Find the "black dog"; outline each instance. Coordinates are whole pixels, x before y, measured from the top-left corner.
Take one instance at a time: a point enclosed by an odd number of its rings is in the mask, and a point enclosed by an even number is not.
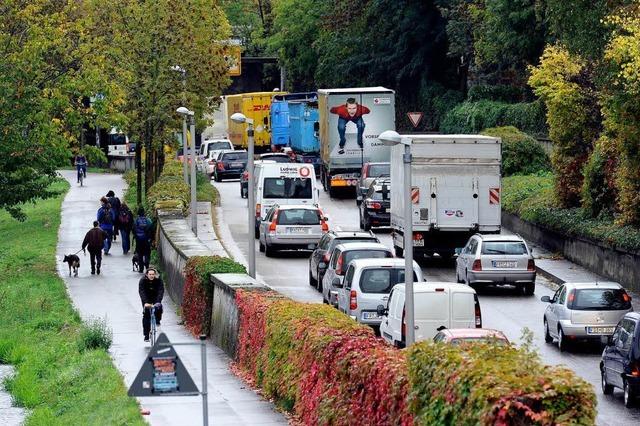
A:
[[[140,267],[140,261],[138,253],[134,253],[132,257],[132,270],[135,271],[139,271]]]
[[[63,263],[68,263],[69,269],[69,276],[71,276],[72,270],[73,269],[74,278],[78,276],[78,270],[80,266],[80,259],[77,255],[73,254],[69,255],[65,255],[63,261]]]

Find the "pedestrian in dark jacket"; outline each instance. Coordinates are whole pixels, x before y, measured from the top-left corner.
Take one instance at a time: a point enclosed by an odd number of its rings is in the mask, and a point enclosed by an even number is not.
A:
[[[97,213],[97,219],[99,223],[101,228],[107,233],[107,237],[104,241],[103,250],[104,248],[104,254],[108,256],[111,246],[111,242],[113,231],[113,225],[116,219],[115,215],[106,197],[102,197],[101,200],[102,205]]]
[[[101,266],[102,255],[102,251],[105,239],[108,237],[107,233],[99,227],[99,221],[93,221],[93,228],[87,232],[82,244],[82,249],[88,248],[90,256],[91,272],[92,275],[96,273],[99,275]]]
[[[138,217],[134,220],[133,231],[136,243],[136,252],[139,257],[139,272],[143,272],[144,268],[148,268],[149,266],[151,246],[150,241],[151,221],[145,216],[145,212],[143,207],[138,208]]]
[[[139,280],[139,294],[143,308],[143,316],[142,320],[144,339],[145,343],[149,341],[149,337],[151,325],[151,308],[155,308],[155,312],[154,312],[156,324],[159,327],[162,315],[162,301],[164,293],[164,287],[163,282],[154,268],[149,268],[146,272],[145,276]]]
[[[121,202],[118,197],[116,197],[113,190],[109,190],[106,195],[107,200],[112,209],[114,213],[115,220],[114,221],[113,226],[112,241],[116,241],[120,226],[119,221],[119,215],[121,206]]]
[[[118,219],[119,226],[119,230],[121,237],[122,246],[123,254],[127,254],[130,249],[130,235],[132,231],[134,219],[133,214],[126,203],[123,202],[120,208]]]

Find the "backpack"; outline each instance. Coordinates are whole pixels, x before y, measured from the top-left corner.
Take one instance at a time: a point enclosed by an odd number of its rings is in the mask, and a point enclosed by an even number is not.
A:
[[[130,222],[130,216],[129,212],[125,210],[121,210],[119,214],[119,220],[120,224],[124,225],[128,225]]]
[[[121,205],[119,198],[114,196],[115,197],[109,197],[108,200],[113,210],[114,209],[117,213],[120,209]]]
[[[135,222],[135,227],[134,231],[135,235],[136,238],[141,239],[147,238],[147,229],[148,225],[147,218],[145,217],[138,217]]]
[[[98,221],[102,224],[112,225],[112,217],[111,210],[103,207],[102,210],[101,216]]]

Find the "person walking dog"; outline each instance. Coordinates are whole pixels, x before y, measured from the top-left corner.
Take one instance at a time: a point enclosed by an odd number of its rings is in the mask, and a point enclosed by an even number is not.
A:
[[[91,272],[93,276],[96,272],[100,276],[100,272],[102,257],[102,251],[105,240],[108,238],[108,234],[100,227],[98,221],[93,221],[93,228],[86,233],[82,245],[82,249],[86,254],[85,248],[88,248],[90,256]]]

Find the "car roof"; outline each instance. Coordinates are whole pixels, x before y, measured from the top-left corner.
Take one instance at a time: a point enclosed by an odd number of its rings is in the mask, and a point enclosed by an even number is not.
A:
[[[593,289],[597,288],[608,289],[621,289],[623,288],[621,284],[615,282],[599,281],[594,281],[592,282],[566,282],[563,284],[569,288],[582,289]]]
[[[319,207],[315,205],[305,204],[295,204],[277,205],[272,206],[281,210],[300,209],[317,210],[320,208]]]
[[[390,162],[368,162],[364,164],[367,165],[390,165]]]
[[[441,332],[448,335],[453,338],[474,338],[491,337],[502,338],[507,339],[503,332],[494,329],[478,328],[454,328],[452,329],[442,329]]]
[[[450,290],[457,290],[458,292],[471,293],[475,294],[475,290],[468,286],[468,285],[449,282],[436,282],[430,281],[428,282],[414,282],[414,293],[419,293],[432,292],[436,288],[446,288]],[[400,287],[404,292],[404,283],[400,283],[395,285]]]
[[[525,241],[520,235],[514,234],[509,235],[501,234],[474,234],[479,238],[484,241]]]
[[[360,250],[367,249],[371,249],[391,251],[391,249],[385,245],[381,243],[375,242],[346,242],[337,245],[335,249],[339,249],[343,251]]]
[[[633,319],[637,321],[640,321],[640,312],[635,312],[629,312],[625,314],[623,318],[629,318]]]
[[[213,138],[215,139],[207,139],[203,142],[206,143],[224,142],[226,142],[230,143],[232,142],[228,139],[224,138],[217,138],[219,139]]]
[[[276,156],[280,156],[289,158],[289,155],[285,153],[262,153],[264,154],[260,154],[260,158]]]
[[[369,232],[357,230],[331,230],[330,233],[334,234],[335,238],[352,237],[370,238],[374,239],[377,238],[375,235]]]
[[[405,259],[401,258],[370,258],[366,259],[357,259],[350,262],[352,264],[357,268],[378,267],[404,267],[405,263]],[[414,260],[414,268],[419,266]]]

